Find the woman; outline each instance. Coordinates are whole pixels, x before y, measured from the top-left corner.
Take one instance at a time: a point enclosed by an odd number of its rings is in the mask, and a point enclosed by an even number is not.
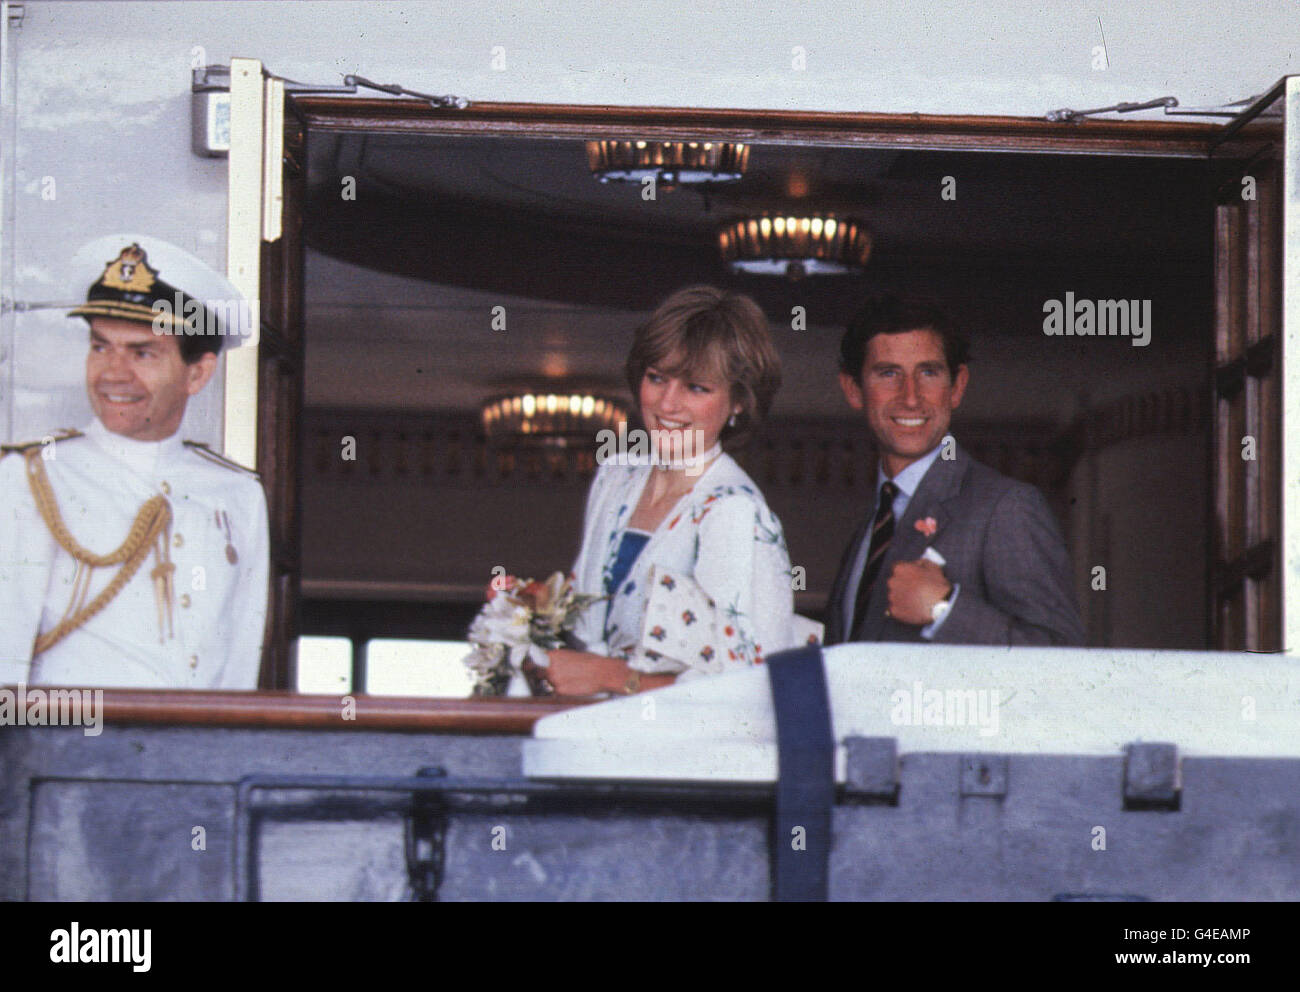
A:
[[[550,651],[548,677],[560,695],[581,695],[606,691],[631,692],[660,687],[683,677],[757,664],[766,656],[794,645],[791,569],[781,527],[752,480],[723,449],[733,450],[748,441],[768,411],[781,380],[780,363],[763,313],[751,299],[704,285],[680,290],[663,303],[636,335],[624,371],[651,446],[651,458],[604,458],[588,495],[581,551],[573,569],[577,591],[609,597],[584,612],[574,633],[588,651]],[[674,588],[674,576],[689,576],[716,606],[718,643],[692,653],[704,656],[669,660],[641,643],[652,581]]]

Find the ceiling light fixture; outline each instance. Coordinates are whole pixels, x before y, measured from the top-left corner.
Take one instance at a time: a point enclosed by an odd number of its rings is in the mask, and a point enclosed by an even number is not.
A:
[[[670,188],[677,185],[705,184],[737,181],[744,175],[749,155],[749,146],[740,143],[726,142],[620,140],[595,140],[585,142],[590,170],[603,184],[616,181],[638,183],[653,175],[657,184]]]
[[[729,221],[718,233],[719,246],[723,257],[733,271],[798,278],[805,275],[840,274],[858,271],[865,267],[871,252],[872,241],[864,223],[852,218],[839,219],[832,216],[761,216]]]
[[[629,416],[626,406],[618,401],[588,393],[560,393],[537,391],[520,391],[494,397],[484,403],[482,409],[482,425],[489,443],[495,445],[526,443],[557,447],[597,443],[597,432],[605,428],[615,428]]]

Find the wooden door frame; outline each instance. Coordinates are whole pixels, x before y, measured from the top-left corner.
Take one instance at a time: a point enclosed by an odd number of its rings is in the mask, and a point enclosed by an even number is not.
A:
[[[1284,77],[1214,135],[1211,145],[1216,207],[1215,376],[1214,401],[1223,416],[1244,417],[1236,426],[1244,435],[1259,433],[1260,449],[1247,470],[1233,452],[1237,438],[1226,422],[1214,424],[1216,452],[1209,524],[1215,560],[1228,560],[1220,552],[1232,548],[1232,566],[1219,574],[1224,590],[1208,589],[1209,617],[1241,628],[1245,649],[1294,653],[1300,648],[1300,611],[1287,605],[1300,600],[1300,436],[1285,427],[1300,424],[1300,274],[1300,178],[1296,171],[1300,161],[1300,76]],[[1258,178],[1258,191],[1246,199],[1236,185],[1246,174]],[[1211,630],[1211,643],[1223,642],[1223,630]],[[1240,142],[1241,148],[1229,151],[1229,142]],[[1280,106],[1281,115],[1264,112]]]
[[[288,101],[309,132],[492,135],[543,138],[627,138],[742,141],[775,144],[816,144],[926,151],[972,151],[1098,154],[1207,159],[1211,141],[1224,125],[1179,121],[1112,120],[1088,119],[1066,124],[1031,118],[692,108],[634,107],[516,103],[472,103],[466,109],[434,108],[421,100],[288,95]]]
[[[1225,138],[1225,124],[1184,121],[1087,119],[1067,124],[1027,118],[759,110],[494,103],[474,103],[463,109],[435,108],[418,99],[362,98],[287,94],[284,119],[299,128],[304,167],[313,133],[378,133],[583,139],[599,137],[760,142],[767,144],[821,144],[842,147],[899,150],[1111,155],[1209,160],[1212,149]],[[1300,501],[1287,490],[1300,488],[1299,439],[1284,440],[1287,453],[1282,468],[1285,561],[1284,592],[1300,592]],[[1284,410],[1300,422],[1300,348],[1283,349]],[[1286,611],[1284,645],[1300,645],[1296,611]],[[1283,307],[1292,327],[1300,327],[1294,292]],[[1288,232],[1288,252],[1295,251],[1296,231]],[[264,417],[276,404],[260,402]],[[1288,174],[1287,189],[1296,189],[1295,177]],[[285,223],[301,223],[301,217],[285,218]],[[280,668],[276,682],[289,674]],[[1288,149],[1288,164],[1296,158]]]

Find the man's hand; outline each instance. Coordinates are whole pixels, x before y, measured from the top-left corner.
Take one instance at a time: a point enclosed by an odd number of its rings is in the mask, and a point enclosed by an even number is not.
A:
[[[887,616],[904,623],[919,626],[925,626],[933,621],[932,610],[935,604],[945,599],[953,588],[939,565],[923,558],[912,561],[895,563],[887,582],[888,594]]]

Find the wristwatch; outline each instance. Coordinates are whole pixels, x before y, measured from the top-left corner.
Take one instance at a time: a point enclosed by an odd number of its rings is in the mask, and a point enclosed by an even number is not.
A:
[[[951,586],[949,592],[945,598],[934,605],[931,612],[932,622],[936,623],[944,618],[952,607],[951,599],[955,586]]]

